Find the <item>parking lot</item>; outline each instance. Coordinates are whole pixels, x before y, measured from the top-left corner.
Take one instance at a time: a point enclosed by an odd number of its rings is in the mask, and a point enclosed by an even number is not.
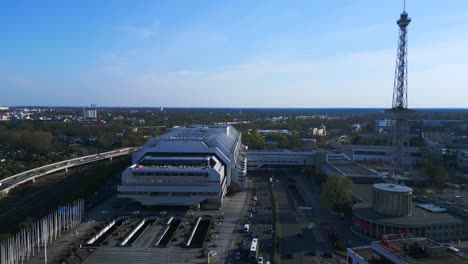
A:
[[[87,258],[87,263],[124,263],[133,258],[132,263],[206,263],[208,252],[210,256],[210,263],[227,263],[231,257],[235,258],[236,250],[230,250],[235,246],[234,237],[237,229],[242,223],[245,212],[249,207],[247,190],[227,196],[220,210],[195,210],[179,207],[158,207],[144,208],[133,202],[112,197],[94,207],[87,215],[87,221],[98,223],[104,221],[110,221],[116,217],[124,215],[129,215],[140,218],[156,216],[160,219],[149,226],[134,239],[132,243],[123,247],[118,245],[118,241],[127,234],[129,230],[123,231],[113,237],[115,242],[99,247]],[[212,220],[204,242],[201,246],[187,248],[186,244],[198,217],[210,217]],[[180,226],[176,229],[167,246],[155,246],[165,229],[163,223],[171,217],[175,217],[182,220]],[[165,211],[164,216],[159,212]]]

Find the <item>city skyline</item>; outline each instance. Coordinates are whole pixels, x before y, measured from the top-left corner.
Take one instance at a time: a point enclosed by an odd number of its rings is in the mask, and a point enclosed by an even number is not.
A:
[[[89,2],[69,3],[24,1],[5,4],[1,11],[2,34],[6,40],[0,43],[0,105],[87,105],[94,103],[104,106],[224,107],[239,108],[257,107],[354,108],[390,108],[391,102],[398,33],[397,20],[403,8],[401,1],[378,3],[371,1],[321,3],[241,2],[149,2],[128,3],[120,2]],[[410,108],[465,108],[468,94],[463,88],[468,79],[466,75],[468,58],[468,3],[456,0],[442,6],[436,1],[415,1],[406,3],[406,10],[413,21],[408,29],[408,68],[409,76],[408,95]]]

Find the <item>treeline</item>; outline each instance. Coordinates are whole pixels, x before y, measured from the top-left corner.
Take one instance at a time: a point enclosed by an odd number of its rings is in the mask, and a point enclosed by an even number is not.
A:
[[[439,163],[432,160],[425,160],[422,164],[422,171],[424,175],[430,179],[433,187],[438,191],[442,190],[446,185],[448,181],[449,176],[447,171],[443,166],[443,165]]]
[[[242,134],[242,144],[248,146],[250,150],[262,150],[266,148],[266,143],[265,141],[260,134],[256,131],[249,131]]]
[[[301,137],[297,133],[293,133],[289,135],[278,133],[270,133],[263,135],[259,134],[256,130],[251,130],[242,134],[242,143],[247,146],[252,150],[263,150],[268,148],[268,143],[274,143],[270,148],[280,149],[297,150],[301,148]]]
[[[53,139],[53,135],[49,132],[43,131],[28,131],[16,130],[12,130],[0,131],[0,145],[7,145],[15,147],[18,146],[22,146],[29,150],[42,153],[48,151],[51,147]]]

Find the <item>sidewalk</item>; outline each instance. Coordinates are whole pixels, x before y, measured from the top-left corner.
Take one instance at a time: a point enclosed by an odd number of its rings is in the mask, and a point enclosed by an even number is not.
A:
[[[222,206],[221,210],[224,214],[223,226],[219,228],[219,236],[217,239],[219,246],[216,250],[219,254],[211,259],[212,263],[228,263],[232,258],[232,254],[237,250],[237,246],[238,238],[237,231],[240,227],[240,222],[242,218],[245,213],[246,209],[248,193],[247,191],[242,191],[234,194],[234,195],[225,197],[225,201]]]
[[[76,244],[77,248],[79,245],[86,237],[87,230],[88,230],[96,224],[91,224],[86,222],[80,224],[73,229],[65,233],[62,233],[61,237],[58,238],[50,244],[47,245],[47,257],[48,263],[57,263],[59,259],[64,257],[68,250],[69,244]],[[35,251],[35,256],[29,259],[26,263],[35,264],[41,264],[45,263],[44,248],[45,247],[41,247],[40,252]],[[79,232],[77,236],[74,235],[75,232]]]

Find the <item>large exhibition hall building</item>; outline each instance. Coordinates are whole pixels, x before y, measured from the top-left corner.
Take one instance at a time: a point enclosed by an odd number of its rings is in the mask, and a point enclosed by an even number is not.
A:
[[[122,183],[118,187],[118,197],[123,198],[130,198],[138,201],[143,205],[164,205],[197,206],[204,208],[219,208],[228,190],[233,189],[242,189],[245,179],[247,163],[244,152],[245,148],[241,143],[241,135],[233,126],[211,126],[209,127],[175,127],[168,133],[151,139],[138,151],[133,156],[132,165],[122,173]]]

